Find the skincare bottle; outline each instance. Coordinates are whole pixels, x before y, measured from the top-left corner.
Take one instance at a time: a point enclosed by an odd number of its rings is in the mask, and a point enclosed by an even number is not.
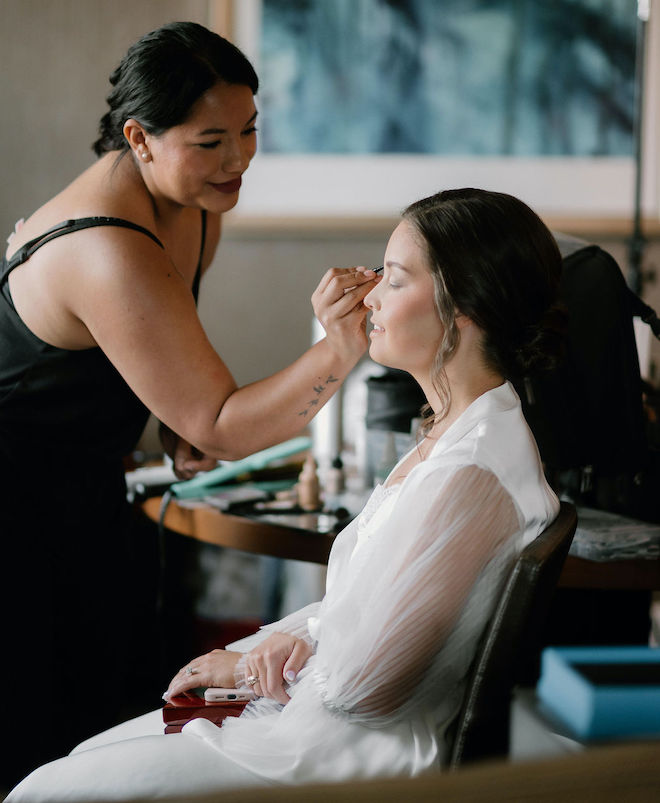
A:
[[[310,453],[305,460],[303,467],[298,480],[298,501],[300,506],[303,510],[310,511],[318,510],[320,506],[320,502],[319,481],[317,473],[317,465],[315,460]]]
[[[345,488],[345,482],[343,464],[341,459],[338,455],[332,462],[331,466],[328,470],[325,478],[324,487],[326,494],[330,497],[334,497],[342,493]]]

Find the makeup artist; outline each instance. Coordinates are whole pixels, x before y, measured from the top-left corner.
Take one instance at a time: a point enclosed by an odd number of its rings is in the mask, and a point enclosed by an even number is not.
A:
[[[241,52],[221,37],[194,23],[172,23],[148,34],[132,46],[110,78],[109,110],[100,122],[100,136],[93,146],[99,160],[15,228],[0,268],[0,488],[4,570],[3,601],[2,722],[11,732],[2,751],[6,785],[117,719],[124,684],[132,670],[126,648],[130,610],[132,561],[122,458],[134,448],[151,410],[163,424],[164,442],[181,479],[212,467],[217,459],[236,459],[296,435],[335,391],[366,349],[364,297],[372,287],[374,274],[333,269],[323,277],[311,301],[328,335],[287,368],[262,381],[240,388],[202,330],[195,304],[201,275],[211,263],[219,240],[222,214],[236,205],[243,176],[257,147],[255,95],[259,80]]]

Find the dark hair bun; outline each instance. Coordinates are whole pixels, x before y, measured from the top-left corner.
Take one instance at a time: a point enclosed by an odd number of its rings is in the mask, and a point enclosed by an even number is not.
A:
[[[119,65],[110,76],[110,82],[113,87],[107,98],[110,109],[101,119],[99,129],[100,135],[92,147],[98,156],[113,150],[126,150],[128,146],[123,134],[124,123],[130,118],[134,118],[151,134],[158,135],[186,119],[194,103],[217,81],[247,86],[256,94],[259,85],[256,73],[243,53],[227,40],[199,24],[190,22],[174,22],[148,33],[131,46]]]
[[[566,308],[558,302],[549,307],[543,315],[537,325],[526,330],[526,336],[519,347],[514,353],[514,362],[510,368],[511,375],[525,375],[538,370],[550,370],[556,367],[562,360],[565,354],[568,317]]]

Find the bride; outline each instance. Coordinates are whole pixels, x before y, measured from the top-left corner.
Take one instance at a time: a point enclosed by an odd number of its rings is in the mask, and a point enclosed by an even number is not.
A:
[[[502,193],[464,189],[437,193],[406,208],[386,247],[383,276],[363,301],[371,312],[370,355],[376,362],[411,373],[429,400],[418,444],[398,463],[382,486],[377,486],[361,515],[337,537],[329,560],[325,598],[228,647],[194,659],[173,678],[166,695],[178,695],[196,686],[251,686],[258,695],[239,718],[227,718],[221,728],[204,719],[193,719],[180,734],[163,735],[160,710],[89,739],[64,758],[39,768],[9,794],[8,801],[125,799],[199,794],[248,785],[295,784],[387,776],[416,776],[439,768],[443,760],[443,737],[460,704],[464,681],[479,639],[515,558],[557,515],[559,502],[545,481],[537,449],[509,379],[554,356],[560,338],[551,325],[562,262],[554,240],[540,219],[523,202]],[[98,666],[94,682],[113,683]]]

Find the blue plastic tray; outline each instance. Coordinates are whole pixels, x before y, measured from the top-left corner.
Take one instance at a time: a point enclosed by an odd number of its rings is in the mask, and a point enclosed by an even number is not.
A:
[[[542,654],[541,677],[536,690],[542,706],[580,740],[592,740],[660,736],[660,649],[647,647],[577,647],[573,648],[547,648]]]

